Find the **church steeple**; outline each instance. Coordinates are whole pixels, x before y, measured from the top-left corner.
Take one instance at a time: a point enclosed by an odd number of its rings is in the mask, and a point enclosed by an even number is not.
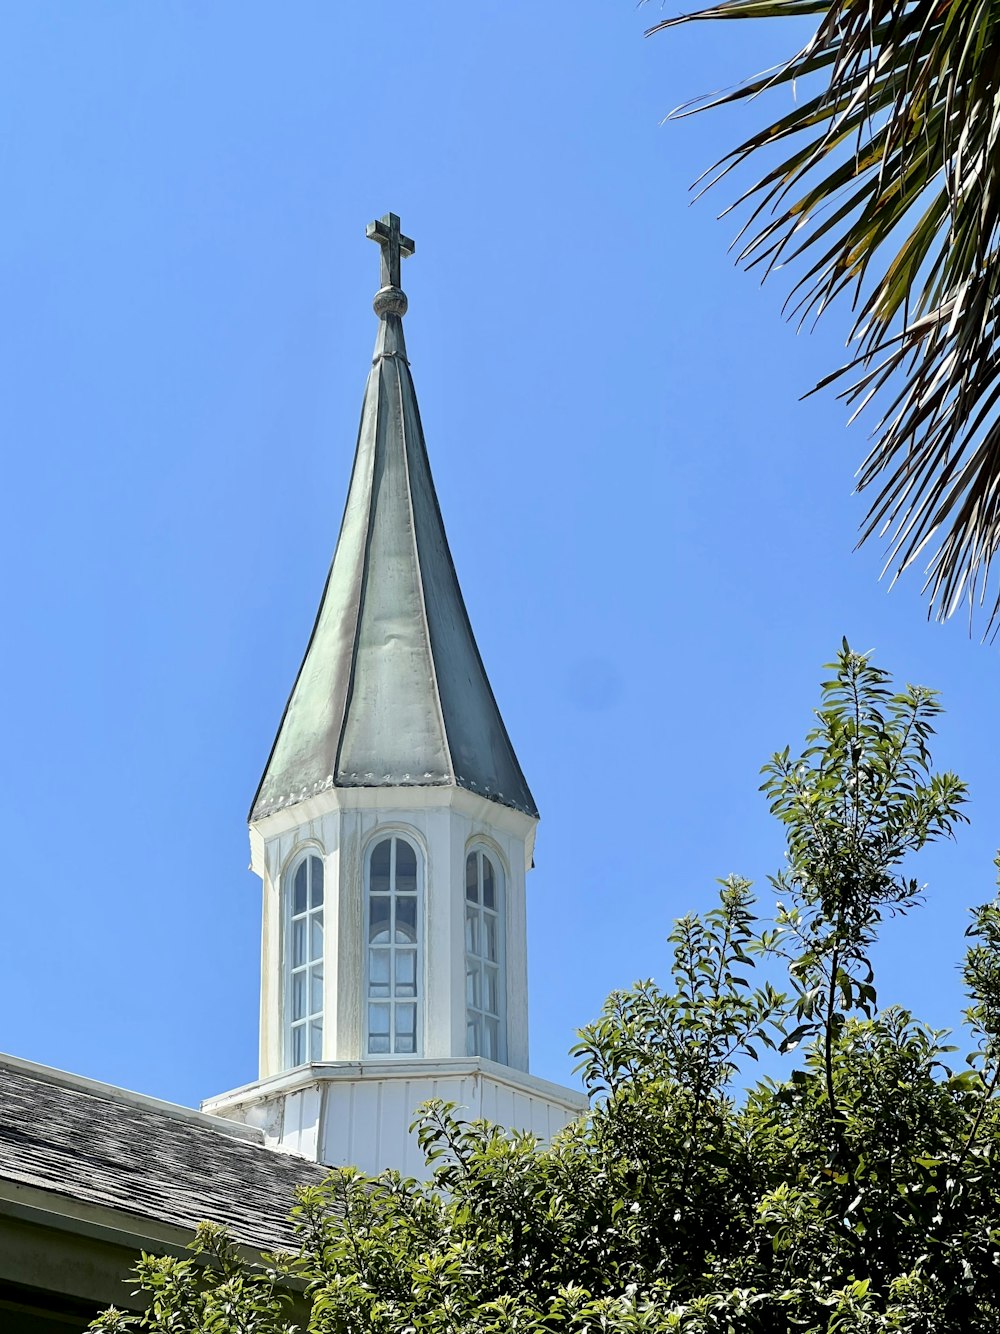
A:
[[[408,301],[400,285],[401,259],[414,253],[414,243],[400,232],[399,218],[391,213],[366,228],[381,250],[381,286],[373,301],[379,320],[374,357],[365,392],[350,490],[335,554],[311,637],[250,813],[252,823],[332,788],[459,787],[537,818],[537,809],[510,742],[479,655],[454,568],[432,479],[401,323]]]
[[[440,1096],[508,1126],[549,1136],[585,1106],[581,1096],[533,1077],[528,1072],[526,876],[531,864],[538,814],[501,719],[475,643],[450,554],[431,477],[403,336],[400,263],[414,248],[391,213],[367,229],[381,247],[382,282],[374,302],[379,325],[344,520],[317,619],[250,815],[251,864],[263,884],[260,1078],[255,1084],[210,1101],[210,1109],[261,1125],[270,1142],[334,1163],[421,1172],[420,1150],[408,1130],[419,1102]]]

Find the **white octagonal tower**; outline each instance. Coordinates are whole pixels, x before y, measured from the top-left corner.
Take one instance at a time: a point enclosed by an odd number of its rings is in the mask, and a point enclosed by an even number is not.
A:
[[[311,637],[250,813],[251,866],[264,882],[260,1078],[255,1084],[206,1101],[205,1110],[261,1125],[269,1142],[333,1165],[354,1163],[368,1172],[391,1166],[418,1176],[424,1164],[408,1128],[419,1103],[433,1096],[459,1103],[466,1114],[549,1137],[586,1107],[582,1095],[529,1075],[525,890],[538,814],[492,694],[465,609],[434,490],[403,336],[400,261],[415,248],[391,213],[367,229],[382,249],[382,285],[373,302],[379,326],[340,537]]]

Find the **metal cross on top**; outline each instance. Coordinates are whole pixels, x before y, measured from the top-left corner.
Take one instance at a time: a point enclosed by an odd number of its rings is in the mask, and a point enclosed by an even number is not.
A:
[[[411,239],[401,234],[399,217],[393,213],[388,213],[381,219],[367,224],[366,236],[379,244],[381,249],[381,287],[401,288],[401,258],[410,256],[414,253],[415,245]]]

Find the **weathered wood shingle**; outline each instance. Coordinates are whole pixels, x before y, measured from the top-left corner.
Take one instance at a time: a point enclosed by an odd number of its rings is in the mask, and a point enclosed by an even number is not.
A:
[[[327,1173],[321,1165],[264,1147],[254,1131],[189,1111],[64,1075],[0,1058],[0,1179],[192,1231],[204,1219],[226,1225],[237,1240],[257,1249],[293,1248],[294,1238],[288,1219],[297,1185],[319,1183]]]

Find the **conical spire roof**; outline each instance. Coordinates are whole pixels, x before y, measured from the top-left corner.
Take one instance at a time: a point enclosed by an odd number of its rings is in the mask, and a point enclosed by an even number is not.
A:
[[[251,822],[332,787],[458,786],[537,817],[537,809],[510,742],[479,655],[454,568],[431,475],[402,329],[407,300],[400,287],[400,258],[413,253],[413,243],[400,233],[398,216],[389,213],[366,232],[382,246],[382,285],[373,302],[379,321],[374,358],[365,393],[351,483],[337,546],[313,631],[250,813]]]

